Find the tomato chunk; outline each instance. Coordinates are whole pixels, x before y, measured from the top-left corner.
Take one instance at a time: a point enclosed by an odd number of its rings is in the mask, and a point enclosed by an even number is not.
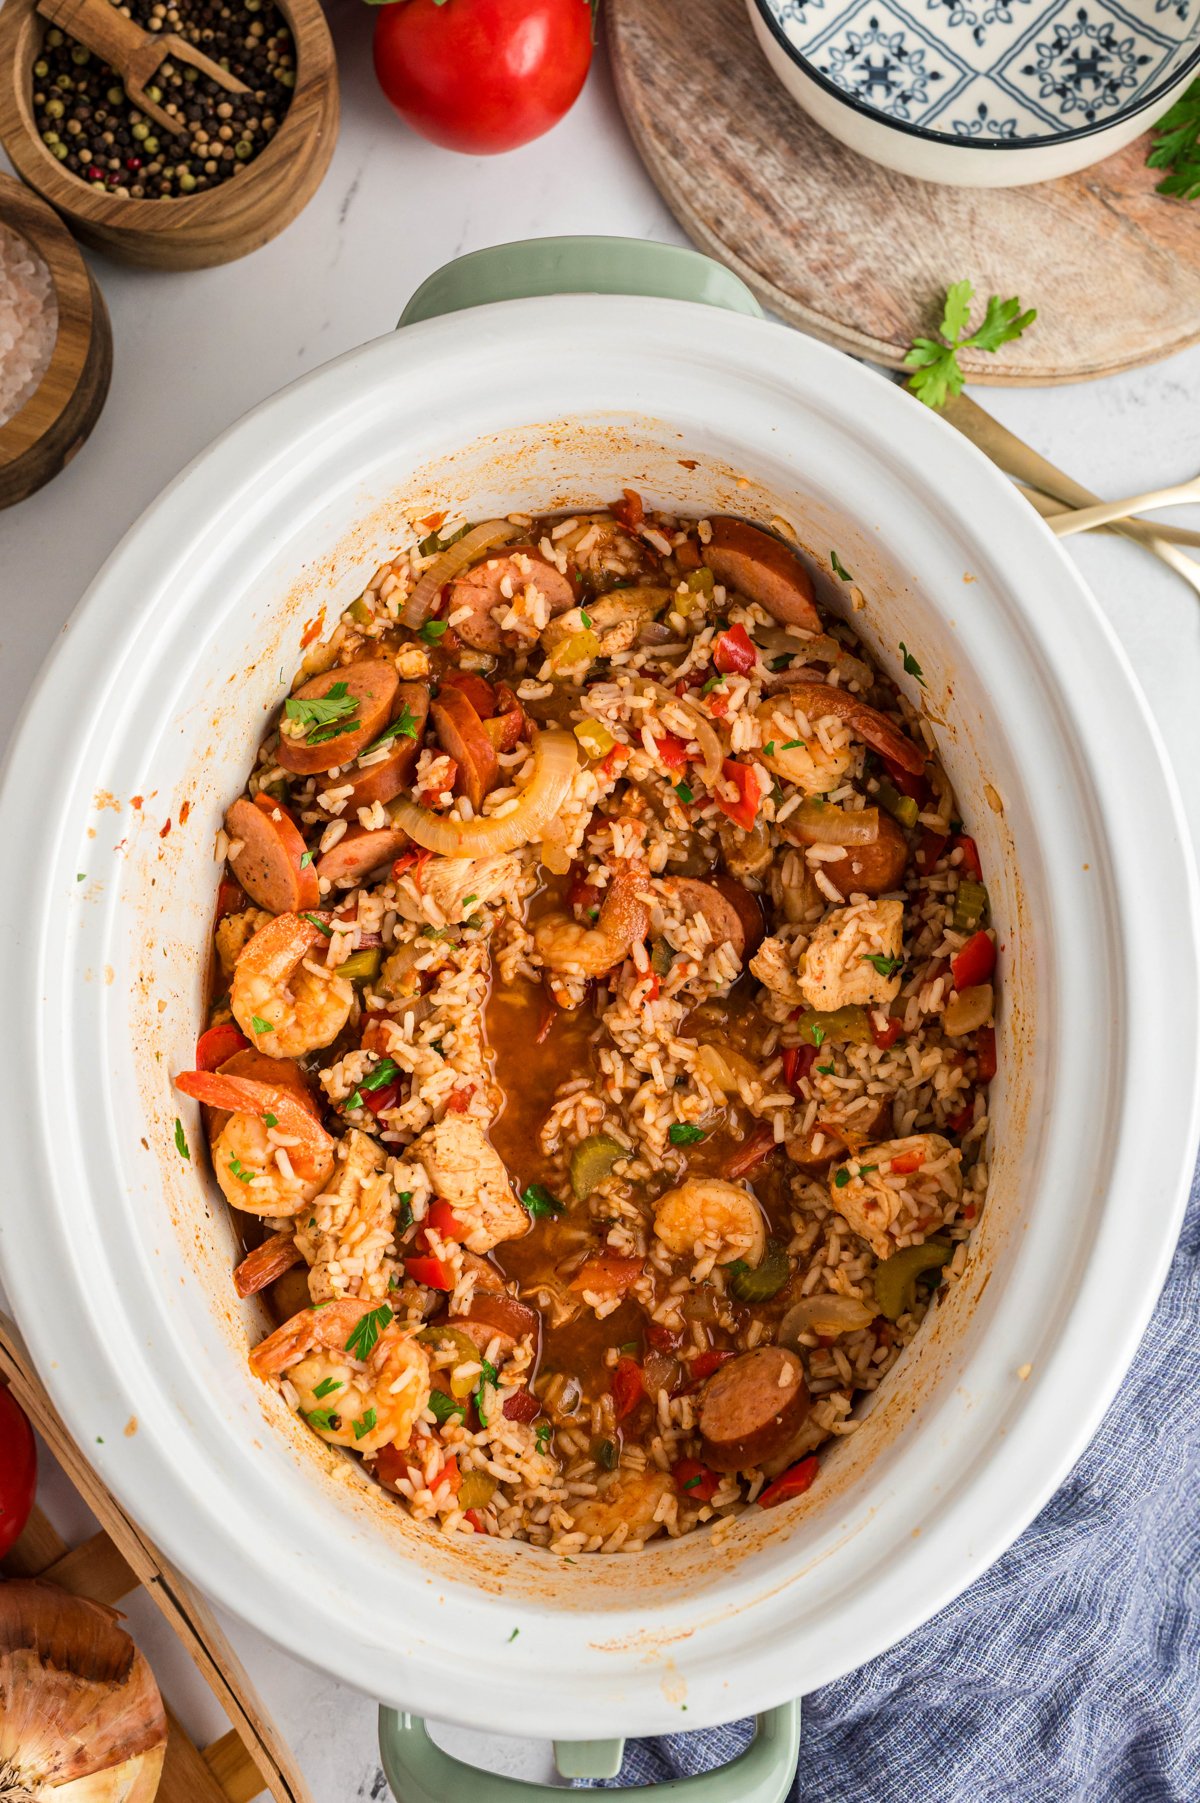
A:
[[[924,1159],[919,1151],[910,1151],[898,1155],[890,1161],[890,1169],[893,1174],[903,1175],[915,1173],[923,1167]]]
[[[995,943],[987,931],[981,929],[970,937],[960,951],[951,958],[951,965],[955,987],[960,991],[987,982],[992,976],[996,962],[996,952]]]
[[[935,832],[928,828],[922,828],[918,842],[915,861],[923,874],[928,875],[934,870],[944,853],[948,842],[947,836]]]
[[[718,1349],[714,1348],[698,1353],[688,1360],[689,1374],[697,1383],[708,1378],[727,1361],[738,1355],[732,1349]]]
[[[762,796],[756,770],[733,759],[726,759],[722,765],[722,780],[727,785],[732,785],[737,791],[736,799],[728,799],[719,794],[715,798],[720,809],[733,823],[746,831],[752,830]]]
[[[706,1503],[710,1501],[718,1488],[720,1480],[718,1476],[698,1460],[684,1457],[672,1466],[672,1475],[678,1488],[697,1502]]]
[[[624,1421],[635,1409],[646,1393],[642,1368],[630,1355],[622,1355],[614,1369],[611,1387],[615,1418],[618,1423]]]
[[[819,1463],[815,1455],[810,1455],[785,1471],[762,1491],[758,1498],[759,1506],[769,1508],[803,1494],[810,1488],[818,1473]]]
[[[687,742],[674,733],[666,732],[654,738],[653,742],[658,756],[664,765],[671,771],[682,773],[687,767]]]
[[[428,1254],[419,1254],[405,1258],[404,1265],[407,1276],[424,1287],[449,1293],[454,1287],[453,1277],[440,1259]]]
[[[967,871],[976,882],[982,881],[982,868],[975,840],[970,836],[959,834],[952,837],[950,841],[950,851],[960,850],[962,854],[961,868]]]
[[[436,1198],[429,1207],[426,1217],[426,1222],[440,1237],[444,1241],[460,1242],[469,1230],[453,1211],[450,1204],[442,1198]]]
[[[731,626],[717,636],[714,645],[713,660],[717,669],[726,674],[747,673],[754,668],[758,653],[744,626],[739,622]]]
[[[503,1405],[502,1413],[506,1419],[527,1423],[532,1422],[541,1411],[540,1403],[537,1397],[527,1389],[522,1389],[507,1398]]]
[[[644,522],[645,514],[644,504],[639,493],[631,488],[624,488],[622,500],[613,504],[610,510],[614,518],[632,532],[637,532]]]
[[[883,1025],[879,1024],[879,1010],[868,1010],[868,1022],[875,1045],[881,1049],[889,1049],[903,1033],[903,1022],[899,1017],[887,1016]]]
[[[801,1099],[800,1083],[808,1077],[818,1055],[816,1047],[803,1043],[802,1045],[785,1048],[782,1055],[782,1073],[784,1084],[797,1099]]]
[[[238,1052],[249,1048],[249,1042],[233,1023],[224,1023],[208,1029],[199,1037],[196,1048],[196,1069],[203,1071],[213,1071]]]
[[[744,1175],[764,1160],[776,1146],[773,1129],[765,1124],[760,1124],[730,1156],[722,1167],[722,1175],[728,1178],[736,1178]]]
[[[995,1077],[997,1069],[996,1036],[994,1027],[985,1027],[978,1030],[975,1040],[975,1045],[978,1081],[982,1084],[987,1084]]]

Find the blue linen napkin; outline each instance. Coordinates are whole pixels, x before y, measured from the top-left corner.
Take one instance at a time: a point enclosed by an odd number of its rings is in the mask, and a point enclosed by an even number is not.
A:
[[[1200,1796],[1200,1169],[1180,1240],[1162,1295],[1130,1372],[1089,1447],[1056,1495],[1011,1549],[948,1609],[883,1655],[804,1700],[800,1761],[790,1803],[1056,1803],[1196,1803]],[[747,1720],[715,1729],[630,1743],[618,1784],[650,1784],[723,1765],[745,1747],[753,1723]]]

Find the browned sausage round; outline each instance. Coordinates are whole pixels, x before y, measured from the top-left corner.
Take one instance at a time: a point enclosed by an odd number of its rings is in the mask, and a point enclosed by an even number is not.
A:
[[[880,812],[878,839],[868,844],[846,847],[841,856],[821,862],[820,869],[845,897],[856,892],[876,896],[898,889],[902,884],[908,857],[908,843],[899,825],[889,816]],[[788,837],[786,821],[782,831]]]
[[[701,1393],[698,1414],[703,1460],[714,1470],[734,1473],[767,1461],[786,1442],[794,1437],[810,1407],[801,1361],[793,1351],[777,1346],[766,1346],[741,1355],[721,1366],[707,1381]]]
[[[785,1149],[789,1158],[803,1170],[815,1172],[824,1170],[836,1159],[842,1159],[850,1149],[850,1145],[835,1125],[818,1119],[811,1132],[785,1139]],[[875,1137],[892,1115],[892,1098],[878,1098],[875,1108],[855,1109],[850,1126],[856,1142],[860,1144]],[[818,1127],[821,1131],[822,1142],[820,1151],[814,1151],[813,1143]]]
[[[708,925],[714,946],[730,942],[742,963],[756,951],[764,935],[764,926],[761,910],[756,898],[729,876],[720,875],[707,879],[682,876],[664,878],[663,889],[679,900],[689,916],[700,913]]]
[[[507,1357],[521,1339],[532,1337],[536,1348],[539,1317],[535,1310],[504,1294],[480,1294],[477,1290],[465,1315],[450,1317],[447,1324],[465,1332],[475,1343],[481,1354],[485,1354],[492,1340],[498,1338],[501,1343],[501,1355]]]
[[[281,767],[302,774],[314,774],[347,764],[381,733],[391,716],[399,681],[394,665],[382,659],[364,659],[345,666],[333,668],[301,686],[292,699],[296,701],[325,699],[336,685],[344,683],[347,701],[352,698],[356,705],[353,713],[346,715],[345,720],[309,727],[305,737],[293,738],[281,733],[277,755]],[[307,734],[318,734],[314,741]]]
[[[479,812],[484,798],[498,783],[500,772],[497,751],[474,706],[461,689],[443,685],[430,709],[433,726],[442,747],[456,762],[455,793],[466,797],[475,813]]]
[[[359,883],[374,871],[397,858],[408,848],[411,842],[407,834],[400,828],[391,826],[375,829],[352,826],[338,843],[320,858],[316,867],[318,876],[336,884]]]
[[[408,710],[412,732],[394,739],[387,754],[360,771],[347,771],[346,780],[351,784],[352,792],[345,804],[344,812],[352,817],[360,807],[369,807],[376,801],[385,804],[395,798],[410,782],[420,751],[430,704],[428,687],[422,683],[401,683],[397,691],[391,724]]]
[[[298,912],[318,906],[319,896],[317,876],[307,855],[304,839],[287,810],[270,796],[261,794],[252,801],[242,796],[230,806],[225,817],[225,828],[231,840],[241,842],[241,849],[231,862],[235,874],[246,894],[259,906],[274,914]]]
[[[776,620],[817,633],[824,629],[813,599],[813,584],[808,571],[787,545],[770,533],[734,517],[723,516],[711,519],[712,537],[702,549],[703,558],[718,580],[764,607]]]
[[[492,612],[509,604],[511,596],[519,595],[531,579],[546,599],[551,616],[562,612],[575,604],[577,598],[572,583],[532,546],[516,546],[475,566],[453,583],[447,616],[464,607],[472,609],[471,617],[457,623],[455,630],[462,642],[472,648],[496,654],[504,648],[501,630]],[[518,557],[535,566],[530,573],[524,573],[516,561]],[[502,591],[508,578],[509,596]]]

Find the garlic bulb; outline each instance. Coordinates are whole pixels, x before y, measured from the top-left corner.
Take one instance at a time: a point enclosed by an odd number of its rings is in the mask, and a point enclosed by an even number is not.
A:
[[[111,1609],[38,1581],[0,1581],[0,1803],[151,1803],[158,1790],[167,1741],[166,1715],[151,1669]]]

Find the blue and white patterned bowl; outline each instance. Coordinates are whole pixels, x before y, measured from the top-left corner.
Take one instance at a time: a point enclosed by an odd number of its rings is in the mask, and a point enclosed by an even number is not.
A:
[[[756,35],[776,74],[802,106],[832,135],[876,161],[919,179],[971,186],[1017,186],[1071,173],[1112,154],[1160,118],[1200,68],[1200,0],[747,0]]]

